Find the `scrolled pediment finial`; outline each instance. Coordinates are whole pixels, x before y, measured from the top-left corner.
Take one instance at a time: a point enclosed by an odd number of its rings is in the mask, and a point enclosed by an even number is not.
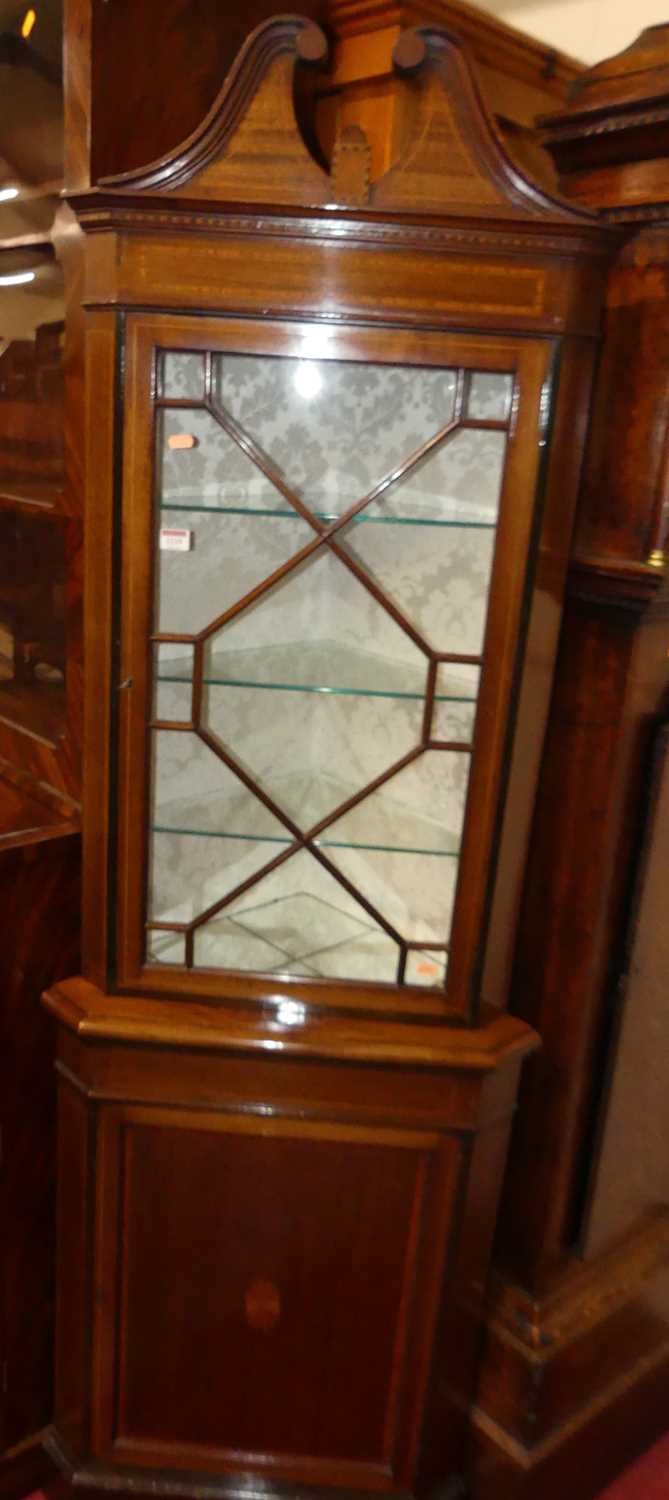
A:
[[[296,51],[298,59],[304,64],[316,67],[323,67],[327,63],[329,52],[327,39],[321,28],[314,22],[309,22],[296,34]]]
[[[406,29],[402,32],[395,45],[392,57],[393,65],[397,71],[407,74],[417,72],[423,65],[427,57],[427,49],[424,37],[418,28],[413,27]]]

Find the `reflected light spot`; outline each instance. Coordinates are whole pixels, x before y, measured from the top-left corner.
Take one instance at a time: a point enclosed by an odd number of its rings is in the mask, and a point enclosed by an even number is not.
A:
[[[294,378],[294,385],[297,392],[305,399],[311,399],[320,393],[323,383],[322,376],[316,364],[308,361],[302,361],[298,365]]]
[[[277,1011],[276,1018],[279,1023],[286,1026],[294,1026],[304,1024],[306,1017],[306,1008],[303,1003],[291,1000],[282,1000],[277,1007]]]
[[[11,186],[0,189],[0,202],[10,201],[18,197],[19,189],[13,186]]]
[[[35,279],[35,272],[30,271],[8,275],[0,276],[0,286],[12,286],[24,284],[31,282]]]
[[[37,20],[36,12],[32,7],[25,12],[21,27],[21,35],[23,39],[28,39],[31,34]]]

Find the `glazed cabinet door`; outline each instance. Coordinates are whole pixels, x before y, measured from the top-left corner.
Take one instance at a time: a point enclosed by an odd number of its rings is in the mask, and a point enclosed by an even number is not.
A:
[[[119,978],[123,984],[201,993],[295,994],[380,1010],[471,1011],[483,953],[505,763],[529,592],[552,349],[547,341],[221,321],[136,317],[129,319],[125,389],[120,822],[116,872],[119,897]]]

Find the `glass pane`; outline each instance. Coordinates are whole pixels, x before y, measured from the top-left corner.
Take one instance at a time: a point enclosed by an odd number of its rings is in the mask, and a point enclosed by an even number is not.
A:
[[[422,525],[388,526],[360,526],[346,528],[345,551],[359,563],[416,630],[428,646],[435,651],[478,655],[482,652],[495,538],[492,528],[478,531],[459,527],[438,529]]]
[[[226,355],[217,358],[217,400],[252,437],[299,496],[319,513],[336,516],[371,490],[386,475],[409,458],[453,418],[457,372],[436,368],[402,368],[350,362],[287,359]]]
[[[365,894],[380,915],[408,941],[443,942],[448,936],[471,757],[467,753],[427,752],[330,827],[320,840],[335,866]]]
[[[437,988],[443,988],[445,982],[447,965],[447,949],[437,950],[411,950],[407,957],[405,976],[405,983]]]
[[[309,956],[309,963],[315,973],[321,977],[337,979],[354,979],[379,982],[393,983],[397,981],[399,953],[398,945],[383,933],[371,932],[325,949]]]
[[[169,646],[161,645],[154,647],[153,702],[153,718],[165,722],[185,722],[191,720],[192,708],[192,680],[194,653],[192,647],[170,644]]]
[[[202,354],[170,352],[164,355],[162,361],[162,395],[168,398],[202,400],[204,396],[204,360]]]
[[[356,978],[382,982],[396,979],[399,950],[360,905],[308,852],[302,851],[288,858],[278,869],[262,879],[254,889],[234,901],[224,914],[197,930],[194,957],[198,965],[204,952],[215,966],[230,966],[220,955],[230,942],[231,929],[246,936],[248,954],[260,939],[274,951],[265,955],[265,972]],[[254,968],[254,963],[245,961],[242,941],[236,934],[234,943],[239,968]]]
[[[267,713],[265,696],[250,688],[211,688],[204,690],[203,721],[234,758],[273,801],[305,832],[362,789],[420,742],[423,708],[419,701],[391,699],[369,695],[365,697],[285,691],[276,694]]]
[[[264,517],[262,522],[244,515],[224,515],[178,510],[170,512],[170,528],[183,529],[191,543],[187,551],[162,550],[158,536],[157,571],[156,629],[160,633],[193,634],[208,627],[219,615],[243,598],[312,539],[313,533],[309,525],[298,518]]]
[[[471,374],[467,413],[469,417],[475,419],[509,421],[513,388],[513,377],[510,375],[478,371]]]
[[[157,680],[164,682],[192,683],[194,658],[194,648],[191,644],[169,642],[155,647],[154,669]]]
[[[480,669],[462,664],[440,663],[437,668],[431,730],[431,738],[436,741],[472,744],[473,739],[480,674]]]
[[[386,490],[361,513],[360,523],[377,521],[422,523],[430,528],[454,524],[479,528],[494,527],[497,521],[507,434],[496,431],[464,429],[455,432]],[[435,536],[431,535],[428,545],[435,546]]]
[[[393,682],[404,687],[407,670],[414,689],[424,693],[428,660],[388,612],[358,580],[352,571],[323,546],[210,639],[205,673],[217,681],[217,665],[224,654],[262,648],[268,681],[295,687],[330,685],[351,691],[365,686],[372,691],[388,691]],[[326,660],[329,682],[319,682],[315,673],[323,670]],[[260,655],[250,679],[256,685]],[[304,658],[310,652],[311,675]],[[272,519],[270,529],[285,525]],[[223,535],[227,538],[227,521]]]
[[[196,931],[194,946],[194,962],[197,967],[248,970],[270,973],[285,965],[286,957],[281,948],[261,935],[222,914]]]
[[[159,418],[159,446],[161,454],[161,505],[183,509],[188,506],[259,511],[292,511],[290,504],[209,412],[195,409],[167,410]]]
[[[285,828],[194,733],[163,730],[154,732],[151,799],[152,805],[151,872],[149,895],[149,912],[151,920],[192,920],[261,869],[294,840]]]
[[[476,707],[472,704],[445,702],[436,701],[433,709],[431,736],[432,740],[444,744],[472,744],[476,712]]]
[[[333,866],[361,891],[372,904],[376,914],[391,924],[404,940],[416,943],[444,942],[449,939],[458,867],[457,857],[434,857],[435,852],[415,854],[402,850],[394,852],[352,848],[331,848],[326,851]]]
[[[320,551],[212,639],[204,670],[210,682],[203,695],[202,722],[304,832],[421,743],[423,695],[397,697],[387,691],[388,669],[381,651],[387,652],[398,679],[406,659],[424,691],[427,670],[424,658],[355,577],[329,553]],[[217,667],[225,653],[221,648],[252,641],[257,675],[263,641],[271,664],[279,640],[287,643],[279,648],[287,680],[269,702],[251,676],[249,686],[215,685]],[[303,641],[320,638],[322,656],[339,633],[341,645],[329,669],[342,692],[305,692],[302,663]],[[360,652],[347,641],[363,640],[381,650],[365,653],[366,691],[351,691],[360,676]]]
[[[150,963],[174,965],[185,965],[185,937],[180,933],[159,930],[155,931],[149,930],[147,936],[146,961]]]
[[[323,848],[350,848],[435,855],[450,858],[458,855],[471,757],[467,753],[447,752],[427,752],[403,769],[326,829],[315,842]]]

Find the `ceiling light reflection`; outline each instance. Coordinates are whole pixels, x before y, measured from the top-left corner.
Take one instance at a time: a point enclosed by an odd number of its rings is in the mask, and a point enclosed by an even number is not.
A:
[[[277,1006],[276,1018],[279,1023],[286,1026],[293,1026],[305,1024],[306,1016],[306,1007],[303,1003],[287,999],[279,1002]]]
[[[294,385],[297,392],[305,399],[311,399],[318,395],[322,389],[323,381],[320,370],[316,364],[310,361],[301,361],[298,365],[294,378]]]

